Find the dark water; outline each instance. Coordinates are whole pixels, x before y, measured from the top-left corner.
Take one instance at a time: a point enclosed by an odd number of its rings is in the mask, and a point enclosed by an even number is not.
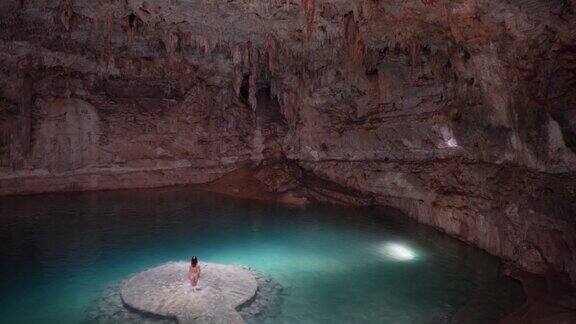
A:
[[[86,311],[108,285],[138,271],[172,260],[186,260],[193,254],[206,261],[247,265],[271,275],[284,286],[278,315],[265,321],[276,323],[442,323],[454,318],[467,318],[471,322],[490,323],[522,302],[521,286],[499,274],[500,265],[497,259],[428,228],[380,210],[323,206],[299,208],[241,200],[179,188],[153,190],[102,192],[0,198],[0,323],[78,323],[86,319]]]

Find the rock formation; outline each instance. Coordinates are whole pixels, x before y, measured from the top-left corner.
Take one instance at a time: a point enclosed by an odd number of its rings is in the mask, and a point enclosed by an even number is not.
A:
[[[143,187],[207,183],[247,167],[268,191],[282,195],[306,196],[309,200],[392,206],[423,223],[429,224],[536,273],[564,272],[576,283],[576,1],[570,0],[171,0],[3,0],[0,9],[0,194]]]
[[[279,303],[279,295],[284,288],[269,276],[250,269],[234,266],[211,264],[200,282],[200,291],[192,291],[187,278],[188,262],[170,262],[142,272],[119,282],[111,285],[104,290],[101,297],[93,301],[86,310],[85,323],[181,323],[186,321],[185,315],[180,312],[186,309],[177,310],[175,306],[181,306],[202,296],[204,305],[210,304],[210,296],[205,293],[222,292],[222,284],[232,284],[224,289],[230,293],[234,288],[244,290],[244,295],[251,294],[255,279],[257,290],[252,298],[235,310],[226,309],[224,304],[215,305],[211,308],[200,309],[201,313],[196,313],[195,322],[208,322],[213,323],[221,321],[225,318],[226,312],[231,312],[237,320],[251,323],[272,318],[277,315]],[[150,313],[151,308],[157,309],[161,300],[165,302],[172,301],[161,309],[163,315]],[[233,282],[248,276],[247,285],[239,286]],[[227,278],[225,274],[240,273],[240,278],[233,277]],[[141,309],[139,310],[126,305],[126,301]],[[175,293],[161,294],[172,288]],[[139,294],[140,290],[147,290],[145,294]],[[187,298],[179,301],[178,297]],[[146,307],[147,311],[143,311],[142,307]],[[205,316],[210,312],[213,316]],[[215,312],[219,310],[225,314]],[[214,272],[220,270],[224,272]]]
[[[202,269],[201,279],[196,290],[192,288],[187,278],[187,273],[189,264],[185,262],[172,262],[150,269],[136,275],[125,282],[121,290],[121,296],[123,303],[132,309],[145,313],[170,319],[174,318],[179,323],[245,323],[236,309],[250,303],[255,298],[258,286],[255,276],[247,269],[237,266],[204,263],[200,265]]]

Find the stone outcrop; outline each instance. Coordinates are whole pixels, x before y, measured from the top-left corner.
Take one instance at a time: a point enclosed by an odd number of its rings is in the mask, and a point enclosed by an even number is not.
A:
[[[250,170],[266,191],[284,197],[351,204],[386,205],[502,257],[533,273],[566,272],[576,281],[576,2],[572,0],[233,0],[127,0],[5,0],[0,8],[0,194],[144,187],[212,182],[239,170]]]
[[[134,276],[132,276],[124,280],[112,284],[104,289],[101,296],[93,301],[85,310],[86,314],[85,323],[178,323],[176,316],[163,316],[142,312],[126,306],[122,299],[122,290],[126,285]],[[273,318],[278,314],[279,308],[279,296],[283,289],[281,285],[268,275],[249,269],[251,275],[257,282],[257,290],[255,296],[240,308],[236,310],[245,322],[252,323]],[[173,262],[156,267],[148,270],[155,270],[157,275],[160,269],[168,270],[171,269],[179,272],[174,273],[175,277],[187,282],[186,273],[188,263],[182,262]],[[236,267],[219,265],[222,267],[235,269]],[[206,288],[207,284],[201,282],[202,286]],[[158,290],[152,292],[153,295],[158,293]],[[203,320],[210,321],[206,316]],[[168,300],[174,296],[167,296]],[[187,286],[180,286],[181,289]],[[183,277],[181,271],[184,271]],[[143,275],[141,273],[135,275]]]
[[[121,290],[121,297],[124,304],[131,308],[141,312],[163,317],[176,319],[178,323],[244,323],[237,309],[250,302],[255,298],[258,286],[255,276],[247,269],[237,266],[204,263],[200,264],[202,272],[197,289],[193,289],[187,278],[189,264],[185,262],[170,262],[135,275],[124,283]]]

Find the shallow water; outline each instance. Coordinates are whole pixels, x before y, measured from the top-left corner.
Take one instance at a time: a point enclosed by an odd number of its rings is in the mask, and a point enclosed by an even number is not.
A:
[[[277,316],[262,321],[277,323],[441,323],[466,318],[468,322],[489,323],[516,307],[522,300],[521,287],[516,283],[500,275],[499,260],[426,227],[381,210],[323,206],[300,208],[242,200],[180,188],[150,190],[80,193],[0,198],[0,323],[77,323],[85,320],[87,310],[108,285],[136,272],[172,260],[187,260],[192,254],[205,261],[247,265],[269,274],[284,287]]]

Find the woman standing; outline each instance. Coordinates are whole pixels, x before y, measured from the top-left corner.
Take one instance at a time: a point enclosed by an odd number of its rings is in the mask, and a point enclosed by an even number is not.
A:
[[[197,286],[200,275],[201,269],[200,271],[200,266],[198,263],[198,259],[194,256],[191,260],[191,264],[189,268],[189,270],[188,277],[193,288]]]

